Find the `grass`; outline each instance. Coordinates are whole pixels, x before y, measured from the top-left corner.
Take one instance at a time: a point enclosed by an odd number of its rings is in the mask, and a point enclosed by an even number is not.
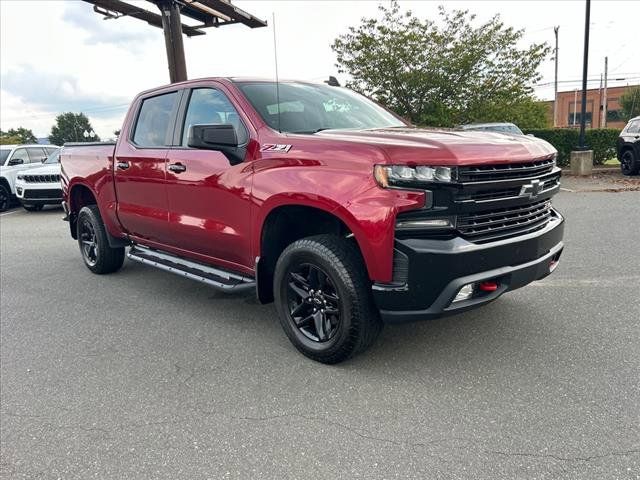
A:
[[[604,165],[611,166],[619,166],[620,164],[620,163],[617,158],[613,157],[614,158],[609,159],[604,162]]]

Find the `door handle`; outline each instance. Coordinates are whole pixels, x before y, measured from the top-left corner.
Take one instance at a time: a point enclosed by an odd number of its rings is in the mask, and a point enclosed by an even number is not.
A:
[[[116,163],[117,168],[123,170],[129,169],[130,165],[128,162],[122,162],[120,161]]]
[[[176,163],[174,164],[170,164],[168,167],[168,169],[174,172],[179,173],[186,171],[186,166],[180,163]]]

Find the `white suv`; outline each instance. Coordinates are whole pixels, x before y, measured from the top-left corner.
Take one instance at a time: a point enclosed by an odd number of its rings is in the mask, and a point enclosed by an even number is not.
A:
[[[57,149],[50,155],[40,167],[19,171],[16,177],[15,188],[16,195],[26,210],[31,211],[39,211],[46,205],[60,205],[62,201],[62,191],[60,179],[61,170],[59,161],[61,149]]]
[[[15,197],[15,183],[18,172],[25,170],[42,166],[42,162],[52,153],[61,147],[53,145],[43,145],[31,144],[29,145],[0,145],[0,212],[5,210],[10,207]]]

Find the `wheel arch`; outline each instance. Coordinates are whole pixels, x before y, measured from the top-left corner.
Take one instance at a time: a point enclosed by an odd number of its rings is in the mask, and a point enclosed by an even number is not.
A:
[[[339,205],[325,200],[321,207],[318,202],[297,197],[296,201],[273,202],[270,208],[264,208],[258,222],[259,227],[254,236],[254,251],[257,252],[256,273],[258,299],[262,303],[268,303],[273,301],[273,276],[277,259],[287,246],[297,240],[309,236],[328,233],[343,237],[353,238],[361,255],[364,256],[358,236],[354,230],[358,230],[354,219],[349,217],[340,211]],[[302,223],[296,220],[303,218]]]

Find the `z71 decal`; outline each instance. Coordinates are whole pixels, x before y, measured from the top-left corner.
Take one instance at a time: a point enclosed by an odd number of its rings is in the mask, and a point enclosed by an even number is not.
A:
[[[261,151],[264,152],[264,151],[281,152],[286,153],[291,149],[292,145],[286,144],[266,144],[261,147]]]

